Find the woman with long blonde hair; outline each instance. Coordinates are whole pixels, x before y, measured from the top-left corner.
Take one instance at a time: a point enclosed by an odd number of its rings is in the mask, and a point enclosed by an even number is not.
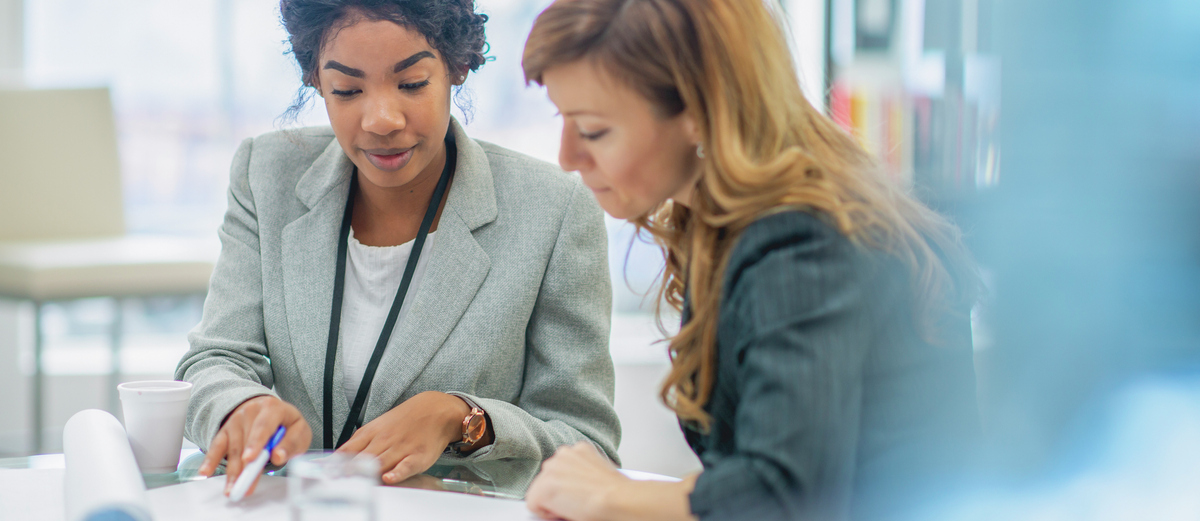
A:
[[[584,444],[562,448],[545,465],[526,496],[531,509],[543,517],[571,519],[807,518],[834,519],[894,515],[898,506],[919,497],[923,485],[953,468],[978,431],[969,314],[977,289],[977,276],[956,228],[881,174],[871,156],[803,97],[781,25],[763,0],[557,0],[537,18],[526,45],[523,64],[527,80],[544,85],[563,117],[560,164],[579,173],[607,213],[633,222],[656,238],[666,255],[663,300],[683,314],[682,329],[668,344],[673,367],[662,388],[662,400],[678,414],[687,441],[703,462],[703,472],[677,483],[634,482],[621,476],[602,455]]]

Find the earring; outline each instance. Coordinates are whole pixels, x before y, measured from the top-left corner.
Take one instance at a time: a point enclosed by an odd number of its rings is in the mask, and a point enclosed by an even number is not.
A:
[[[703,143],[699,143],[701,144],[698,144],[696,150],[696,154],[698,158],[703,159],[705,158]]]

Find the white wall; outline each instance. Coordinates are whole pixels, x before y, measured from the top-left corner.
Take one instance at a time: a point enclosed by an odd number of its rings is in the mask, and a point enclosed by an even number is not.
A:
[[[42,453],[60,452],[62,428],[71,415],[81,410],[92,408],[107,410],[120,418],[120,410],[111,408],[110,377],[105,372],[110,365],[108,346],[103,338],[92,337],[58,342],[50,342],[44,355],[44,427]],[[0,457],[28,454],[32,446],[30,435],[32,384],[31,370],[33,314],[30,302],[0,299]],[[141,335],[129,339],[122,365],[134,372],[122,376],[121,381],[157,379],[171,379],[175,360],[187,344],[181,333],[165,339],[161,336]]]
[[[19,79],[23,63],[23,39],[24,35],[23,0],[0,0],[0,85],[15,80]]]
[[[825,57],[824,45],[825,35],[825,0],[782,0],[792,38],[793,50],[804,93],[811,103],[824,111],[826,83],[824,67]]]
[[[0,455],[11,455],[23,453],[29,448],[27,436],[30,415],[28,390],[29,382],[20,369],[20,346],[25,343],[20,341],[21,327],[19,323],[21,318],[20,310],[23,306],[14,301],[0,299]]]

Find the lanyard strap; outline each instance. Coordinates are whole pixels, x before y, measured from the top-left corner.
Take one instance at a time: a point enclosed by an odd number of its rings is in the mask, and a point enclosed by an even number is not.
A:
[[[339,333],[348,248],[348,238],[351,227],[354,200],[357,184],[357,173],[353,175],[339,236],[336,271],[324,375],[323,411],[324,415],[324,449],[329,450],[342,446],[362,423],[362,417],[372,381],[397,320],[417,265],[424,243],[445,193],[451,175],[455,169],[456,149],[452,134],[448,133],[446,140],[447,156],[445,166],[435,189],[409,256],[397,293],[366,369],[347,418],[337,442],[333,446],[333,390],[334,370]]]

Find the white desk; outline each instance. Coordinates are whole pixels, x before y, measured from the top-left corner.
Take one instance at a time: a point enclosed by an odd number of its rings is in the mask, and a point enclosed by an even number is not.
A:
[[[526,508],[521,498],[540,466],[540,461],[516,460],[461,466],[435,466],[425,473],[394,486],[379,486],[376,495],[377,520],[393,519],[486,519],[490,521],[537,519]],[[156,521],[179,519],[249,519],[267,521],[287,519],[285,478],[273,471],[263,478],[252,497],[257,498],[240,506],[228,505],[223,495],[224,477],[207,479],[196,474],[204,455],[195,449],[185,449],[177,472],[172,474],[144,475]],[[0,460],[0,518],[26,521],[63,521],[63,459],[61,453]],[[677,479],[650,473],[621,469],[622,473],[633,479],[673,481]]]

